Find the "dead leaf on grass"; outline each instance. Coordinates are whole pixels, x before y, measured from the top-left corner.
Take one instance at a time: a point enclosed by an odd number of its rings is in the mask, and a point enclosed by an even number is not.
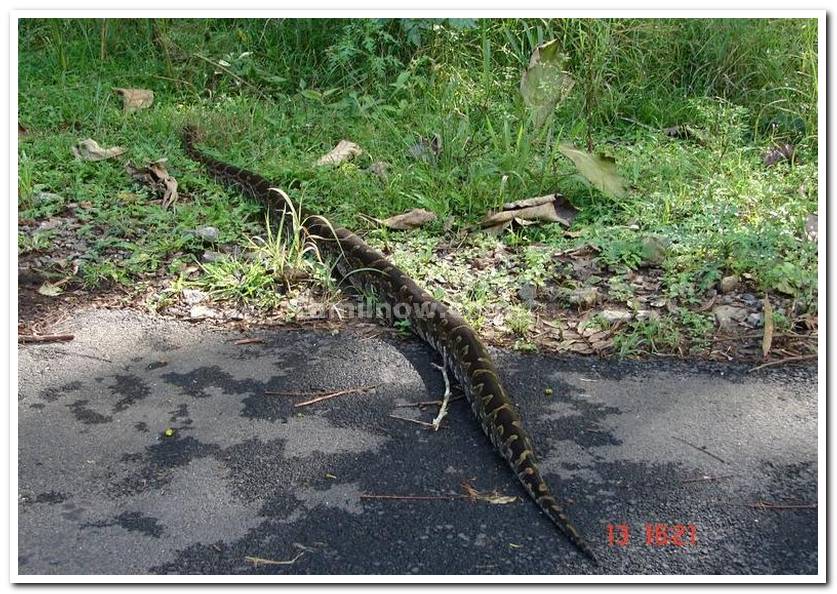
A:
[[[579,173],[595,187],[605,194],[617,197],[624,197],[626,192],[625,182],[618,174],[616,169],[615,160],[611,157],[589,153],[576,148],[572,144],[562,143],[557,146],[559,152],[571,160],[575,165]]]
[[[317,166],[332,165],[337,165],[345,161],[351,160],[356,156],[360,155],[364,152],[358,145],[348,140],[343,139],[330,152],[320,158],[316,163]]]
[[[178,181],[168,173],[164,164],[167,159],[160,159],[160,160],[148,163],[145,167],[138,168],[132,165],[130,162],[126,164],[126,170],[133,178],[153,189],[162,199],[162,207],[165,208],[177,201],[178,195]]]
[[[401,214],[393,216],[383,220],[373,219],[377,222],[382,225],[394,230],[406,230],[420,227],[432,221],[436,220],[437,217],[435,213],[421,208],[416,208]]]
[[[88,138],[78,143],[72,150],[76,158],[89,161],[99,161],[108,159],[122,155],[127,150],[119,146],[108,148],[103,148],[94,140]]]
[[[569,228],[578,212],[562,195],[557,193],[540,197],[531,198],[510,203],[504,204],[501,211],[486,216],[480,224],[486,232],[497,234],[513,223],[524,226],[533,224],[538,221],[545,222],[556,222]]]
[[[18,125],[18,136],[21,137],[26,135],[29,134],[29,130],[25,127],[19,122]]]
[[[151,106],[154,100],[154,95],[153,91],[143,89],[121,88],[112,89],[123,99],[123,111],[128,113],[147,108]]]

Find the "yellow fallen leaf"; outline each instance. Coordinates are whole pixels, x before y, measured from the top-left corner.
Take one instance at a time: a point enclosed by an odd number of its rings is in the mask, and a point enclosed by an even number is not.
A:
[[[131,112],[150,107],[153,103],[154,99],[154,95],[153,91],[142,89],[119,88],[112,89],[123,99],[123,110],[126,112]]]
[[[343,162],[351,159],[363,153],[363,150],[356,144],[348,140],[343,139],[330,152],[320,158],[315,164],[319,166],[328,165],[337,165]]]
[[[429,222],[436,220],[437,217],[435,213],[421,208],[416,208],[401,214],[393,216],[383,220],[375,220],[379,223],[391,229],[398,230],[405,230],[419,227]]]
[[[76,157],[83,160],[94,161],[104,160],[118,156],[124,153],[125,149],[119,146],[108,148],[103,148],[94,140],[88,138],[78,143],[72,150]]]

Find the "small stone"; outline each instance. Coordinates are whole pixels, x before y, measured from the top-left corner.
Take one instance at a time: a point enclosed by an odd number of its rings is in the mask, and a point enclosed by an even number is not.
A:
[[[215,251],[208,250],[203,253],[201,258],[203,262],[208,263],[216,262],[223,259],[225,257],[222,253]]]
[[[722,305],[714,307],[712,311],[719,328],[728,329],[734,327],[737,322],[743,321],[747,317],[748,313],[746,309],[730,305]]]
[[[809,214],[806,218],[805,227],[805,231],[807,239],[812,242],[816,242],[818,237],[818,214]]]
[[[750,306],[754,306],[760,303],[760,301],[757,297],[750,293],[742,293],[739,297],[744,303]]]
[[[751,327],[758,328],[763,325],[763,313],[759,312],[754,312],[749,314],[746,320],[747,325]]]
[[[642,240],[642,260],[641,264],[644,266],[658,266],[662,264],[665,258],[669,243],[666,238],[653,235],[649,235]]]
[[[723,293],[729,293],[735,290],[739,284],[740,280],[737,275],[730,275],[722,278],[719,284],[720,291]]]
[[[606,309],[599,312],[598,316],[611,324],[619,322],[629,321],[632,317],[632,314],[628,311],[624,310]]]
[[[521,301],[526,307],[531,309],[535,304],[536,288],[534,284],[526,282],[521,284],[517,291],[519,297]]]
[[[382,161],[376,161],[369,165],[368,169],[372,173],[382,180],[382,181],[386,181],[388,176],[387,177],[388,170],[390,166],[389,163]]]
[[[201,302],[206,300],[208,296],[205,292],[195,289],[187,288],[182,289],[182,295],[184,300],[187,304],[191,306],[196,305]]]
[[[578,288],[572,291],[569,296],[569,301],[571,304],[588,306],[589,307],[595,305],[599,300],[599,290],[595,287],[581,287],[583,288]]]
[[[658,320],[660,317],[660,313],[654,310],[649,310],[645,309],[643,310],[638,310],[635,315],[637,320],[641,321],[652,320]]]
[[[61,201],[64,199],[61,195],[49,192],[41,191],[33,195],[33,202],[57,201]]]
[[[193,305],[190,310],[190,318],[193,320],[199,320],[209,318],[214,318],[218,317],[218,312],[213,309],[203,305]]]
[[[210,226],[206,226],[195,229],[194,233],[199,237],[205,241],[210,242],[216,242],[219,237],[219,232],[217,228]]]

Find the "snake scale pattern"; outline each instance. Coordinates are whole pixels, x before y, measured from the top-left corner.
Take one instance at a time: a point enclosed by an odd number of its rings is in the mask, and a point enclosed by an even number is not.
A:
[[[358,236],[347,229],[332,226],[322,217],[308,217],[305,223],[308,233],[315,238],[321,252],[335,259],[337,272],[361,292],[373,291],[388,301],[393,317],[408,320],[411,329],[438,352],[462,388],[477,420],[495,448],[508,463],[531,498],[580,551],[596,563],[595,553],[571,522],[564,509],[554,497],[540,472],[531,439],[523,426],[522,419],[503,387],[491,356],[475,332],[461,316],[434,298],[395,266],[382,254],[369,246]],[[219,182],[232,187],[261,202],[265,207],[283,212],[283,203],[273,184],[257,174],[223,162],[200,150],[195,146],[199,136],[196,128],[187,125],[182,134],[184,148],[189,157],[203,165]],[[397,303],[405,306],[393,307]]]

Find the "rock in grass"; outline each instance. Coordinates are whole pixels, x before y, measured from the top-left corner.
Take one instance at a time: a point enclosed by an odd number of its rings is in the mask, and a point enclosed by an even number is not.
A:
[[[736,275],[731,275],[722,278],[719,284],[720,290],[723,293],[729,293],[733,291],[737,288],[740,281],[739,277]]]
[[[184,288],[182,291],[183,298],[186,303],[191,306],[196,305],[206,300],[208,296],[205,292],[195,289],[188,288]]]
[[[533,283],[525,282],[518,287],[517,293],[521,301],[526,307],[530,309],[534,307],[537,289]]]
[[[729,329],[734,327],[736,323],[745,320],[749,313],[747,309],[730,305],[722,305],[714,307],[712,311],[715,318],[716,322],[721,329]]]
[[[644,266],[658,266],[662,264],[665,258],[668,248],[669,241],[666,238],[654,235],[649,235],[642,239],[642,247],[641,252],[642,260],[641,264]]]
[[[599,300],[600,295],[597,287],[581,287],[573,290],[569,295],[569,302],[574,305],[585,306],[589,307],[595,305]]]
[[[599,312],[598,316],[604,320],[611,324],[618,322],[622,322],[629,321],[632,317],[631,312],[624,310],[606,309]]]
[[[195,321],[210,318],[215,318],[219,317],[219,313],[215,310],[206,306],[202,305],[194,305],[190,310],[190,319],[195,320]]]
[[[207,250],[202,255],[201,260],[205,263],[209,263],[216,262],[222,260],[226,257],[223,253],[215,251]]]
[[[214,243],[218,241],[219,236],[219,232],[217,228],[210,226],[204,226],[194,230],[195,235],[205,241]]]

